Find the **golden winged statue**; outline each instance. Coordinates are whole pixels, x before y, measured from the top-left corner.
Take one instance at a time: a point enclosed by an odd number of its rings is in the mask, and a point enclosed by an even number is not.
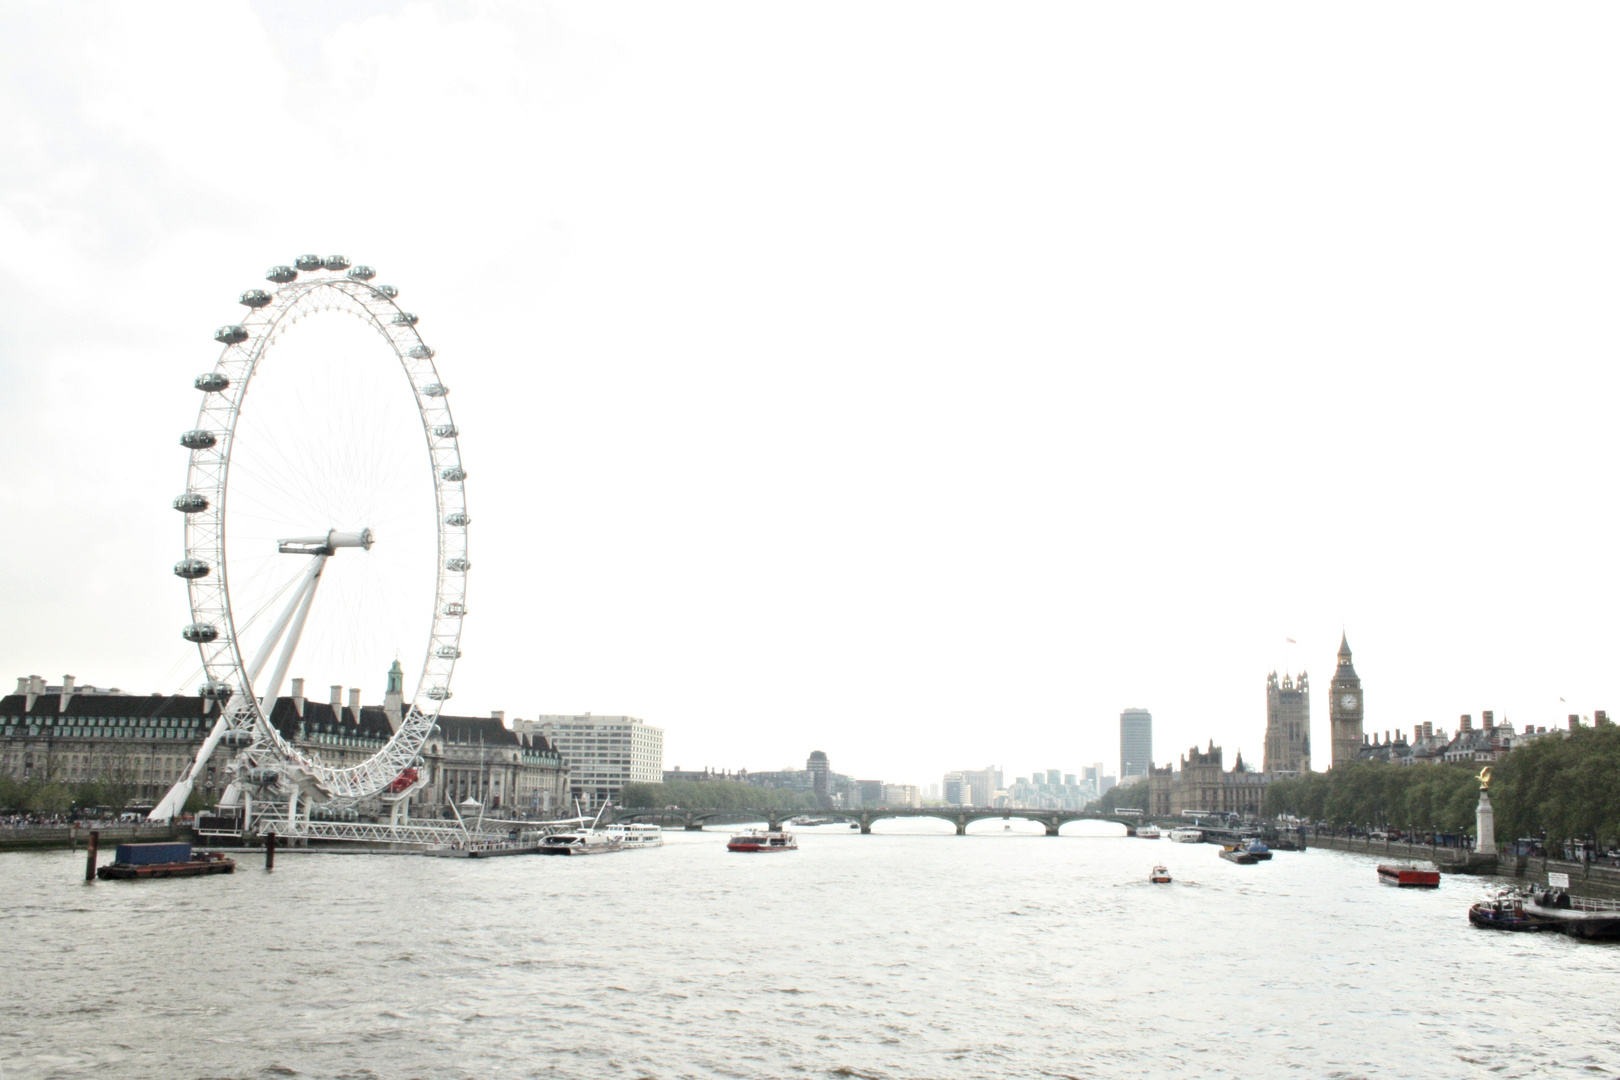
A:
[[[1492,766],[1488,766],[1483,767],[1478,775],[1481,790],[1487,790],[1489,786],[1492,774]]]

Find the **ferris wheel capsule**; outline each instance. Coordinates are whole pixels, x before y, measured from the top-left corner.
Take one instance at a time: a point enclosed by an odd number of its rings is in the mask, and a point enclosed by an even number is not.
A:
[[[227,748],[239,750],[248,746],[253,742],[252,732],[239,728],[228,730],[222,734],[221,741]]]
[[[446,516],[444,520],[446,524],[455,527],[466,527],[470,522],[470,517],[464,512],[457,511]]]
[[[321,256],[313,254],[307,254],[296,257],[294,266],[300,271],[320,271],[323,267],[324,261]]]
[[[183,433],[180,439],[180,444],[184,447],[191,450],[201,450],[210,448],[216,445],[217,439],[214,433],[206,430],[192,430]]]
[[[457,482],[464,481],[467,475],[464,469],[458,466],[444,469],[440,472],[441,479],[452,482]]]
[[[463,573],[470,569],[470,561],[464,558],[459,557],[448,560],[445,564],[445,568],[452,572]]]
[[[391,300],[396,299],[399,294],[398,288],[389,285],[381,285],[377,286],[372,286],[378,293]]]
[[[416,314],[408,312],[398,312],[392,317],[391,322],[393,325],[406,326],[414,326],[418,323],[419,318]]]
[[[255,309],[267,306],[272,300],[270,294],[264,290],[255,288],[243,292],[239,297],[238,302],[243,305]]]
[[[292,267],[284,265],[278,265],[270,268],[266,273],[265,278],[273,283],[282,284],[290,283],[297,278],[297,271]]]
[[[448,388],[439,383],[435,382],[426,385],[421,388],[421,393],[426,396],[431,397],[442,397],[449,393]]]
[[[234,694],[234,689],[230,683],[218,680],[209,679],[198,687],[198,696],[211,701],[220,701],[228,699]]]
[[[267,788],[277,786],[281,778],[280,772],[274,768],[260,767],[246,770],[243,776],[246,782],[258,787]]]
[[[348,270],[348,276],[353,279],[361,281],[368,281],[376,276],[376,272],[372,267],[362,264],[357,264]]]
[[[325,269],[329,271],[340,271],[349,268],[350,263],[347,257],[343,255],[329,255],[323,260],[322,264]]]
[[[425,696],[433,700],[442,702],[453,696],[452,692],[448,688],[441,686],[434,686],[427,690]]]
[[[208,509],[210,504],[209,500],[202,494],[188,491],[174,499],[172,504],[175,509],[183,513],[190,514],[199,513]]]
[[[408,350],[406,354],[413,358],[418,359],[430,359],[434,357],[435,351],[431,348],[423,344],[419,344]]]
[[[435,437],[442,438],[454,438],[460,433],[454,424],[442,424],[434,427],[432,431]]]
[[[187,558],[175,564],[173,570],[176,576],[186,580],[196,580],[207,576],[211,569],[207,562],[193,558]]]
[[[459,602],[450,602],[443,606],[442,611],[444,615],[452,617],[459,617],[464,616],[467,612],[466,604]]]
[[[217,372],[208,372],[196,377],[193,384],[196,389],[205,392],[219,392],[227,389],[230,385],[229,377]]]
[[[211,625],[194,623],[185,627],[182,632],[182,637],[186,640],[193,643],[209,643],[218,639],[219,633],[217,627]]]
[[[462,655],[461,651],[458,647],[451,645],[445,645],[439,647],[436,651],[437,656],[444,659],[458,659]]]
[[[239,344],[247,340],[249,335],[244,327],[240,325],[227,325],[217,329],[214,334],[214,340],[229,345]]]

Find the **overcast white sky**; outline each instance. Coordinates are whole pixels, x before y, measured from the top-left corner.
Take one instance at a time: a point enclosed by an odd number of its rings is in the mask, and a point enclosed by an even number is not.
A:
[[[301,252],[341,252],[379,268],[435,345],[464,436],[475,570],[453,711],[630,713],[666,728],[666,767],[798,768],[812,748],[858,776],[928,784],[950,767],[1115,768],[1119,709],[1150,707],[1160,762],[1207,740],[1260,755],[1266,673],[1289,662],[1311,672],[1317,762],[1328,759],[1326,685],[1346,628],[1377,731],[1492,709],[1519,725],[1620,706],[1614,555],[1618,13],[1611,5],[313,4],[208,2],[185,5],[9,3],[0,8],[0,557],[0,654],[8,669],[143,691],[181,689],[190,667],[176,495],[214,326],[237,319],[236,294]],[[379,698],[386,654],[365,689]]]

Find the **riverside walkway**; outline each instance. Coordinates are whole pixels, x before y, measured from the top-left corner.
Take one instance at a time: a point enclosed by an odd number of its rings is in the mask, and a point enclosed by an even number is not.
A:
[[[765,820],[770,829],[778,829],[795,817],[812,817],[821,822],[847,822],[858,825],[862,834],[870,834],[873,822],[890,819],[933,818],[953,824],[957,835],[966,835],[968,825],[983,820],[1025,820],[1043,824],[1046,836],[1059,836],[1062,825],[1075,821],[1106,821],[1124,826],[1128,835],[1134,836],[1141,819],[1137,817],[1081,811],[959,807],[879,808],[844,811],[777,811],[706,808],[614,808],[610,812],[614,822],[639,822],[664,825],[679,825],[690,831],[697,831],[710,824],[738,824]]]

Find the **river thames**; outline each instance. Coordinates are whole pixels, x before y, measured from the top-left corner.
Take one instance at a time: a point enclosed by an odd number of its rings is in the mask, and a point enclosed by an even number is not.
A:
[[[1220,861],[1215,847],[1121,838],[1106,824],[1076,823],[1055,839],[981,822],[964,838],[937,821],[890,821],[865,837],[828,826],[800,832],[801,851],[771,856],[727,854],[724,833],[667,833],[664,848],[585,859],[446,860],[404,856],[281,853],[272,874],[251,854],[231,877],[83,885],[83,852],[0,854],[0,913],[5,951],[0,1062],[5,1080],[66,1077],[260,1078],[711,1077],[1342,1077],[1613,1076],[1620,1073],[1619,949],[1548,935],[1511,935],[1471,929],[1465,910],[1492,882],[1448,875],[1438,891],[1397,890],[1377,884],[1373,859],[1322,849],[1244,867]],[[1169,866],[1176,884],[1153,887],[1145,879],[1156,860]]]

